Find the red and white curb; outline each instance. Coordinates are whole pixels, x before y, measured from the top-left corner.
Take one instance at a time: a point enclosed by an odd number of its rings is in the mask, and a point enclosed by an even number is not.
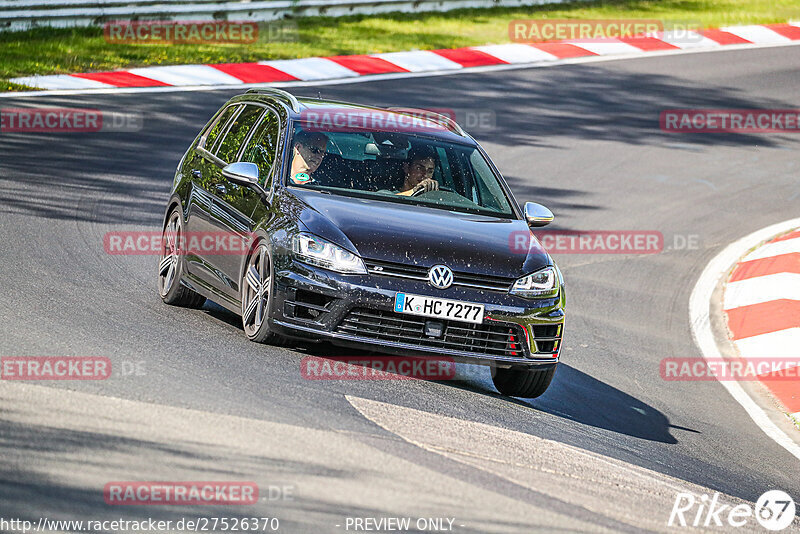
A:
[[[583,58],[602,57],[624,57],[645,54],[708,50],[729,46],[800,44],[800,21],[786,24],[735,26],[689,32],[661,32],[646,36],[591,41],[568,41],[527,44],[514,43],[439,50],[398,52],[369,55],[358,55],[263,61],[250,63],[199,65],[158,66],[109,72],[38,76],[11,78],[11,82],[46,90],[92,90],[116,88],[213,87],[268,83],[275,85],[296,82],[316,82],[326,80],[350,80],[364,76],[427,73],[450,73],[477,67],[497,67],[532,64],[545,65]]]
[[[693,336],[703,358],[709,362],[718,362],[723,356],[715,336],[711,318],[716,289],[720,283],[728,281],[732,271],[736,277],[743,277],[729,283],[731,285],[751,279],[765,278],[776,275],[783,277],[794,273],[772,272],[772,268],[784,270],[777,262],[748,267],[748,262],[762,259],[761,254],[784,257],[784,253],[770,254],[778,250],[784,250],[788,242],[797,243],[793,237],[777,241],[768,247],[759,247],[764,243],[774,240],[776,236],[790,235],[800,228],[800,217],[767,227],[744,237],[726,247],[710,261],[701,274],[691,293],[689,305],[690,324]],[[800,443],[794,431],[792,439],[776,422],[748,393],[738,381],[720,380],[719,384],[739,403],[757,426],[774,441],[800,460]],[[749,298],[740,295],[752,294],[750,290],[746,292],[728,287],[723,304],[729,311],[744,306],[762,304],[772,301],[781,300],[798,301],[797,291],[785,285],[778,290],[770,289],[771,293]],[[736,332],[754,334],[749,337],[773,333],[758,330],[758,323],[753,322],[747,331],[736,326]],[[774,317],[774,321],[781,322],[783,317]],[[758,275],[748,278],[750,271]],[[781,330],[792,330],[788,327]],[[794,291],[795,299],[791,296]]]
[[[727,282],[724,295],[723,304],[733,342],[743,358],[768,358],[776,363],[776,370],[796,367],[800,356],[800,230],[794,230],[760,246],[742,258],[737,264]],[[800,380],[771,380],[773,373],[758,376],[796,421],[800,422]]]

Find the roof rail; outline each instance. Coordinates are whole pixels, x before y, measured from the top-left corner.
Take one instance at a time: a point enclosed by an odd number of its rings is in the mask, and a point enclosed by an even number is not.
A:
[[[457,122],[448,116],[429,110],[418,108],[388,107],[387,110],[410,115],[439,123],[455,133],[464,137],[469,137],[467,133],[463,130]]]
[[[281,99],[288,103],[293,111],[298,113],[301,111],[299,102],[295,96],[290,93],[280,89],[267,87],[263,88],[253,88],[248,90],[247,93],[268,94]]]

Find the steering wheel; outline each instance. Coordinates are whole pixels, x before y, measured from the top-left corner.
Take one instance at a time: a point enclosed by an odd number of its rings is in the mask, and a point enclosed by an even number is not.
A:
[[[418,196],[424,193],[429,192],[437,191],[437,190],[426,191],[424,188],[419,190],[412,193],[411,196],[414,197]],[[455,192],[452,188],[446,186],[442,186],[440,185],[438,189],[438,191]]]
[[[426,192],[427,192],[424,188],[420,188],[420,189],[413,191],[410,196],[412,197],[416,197]]]

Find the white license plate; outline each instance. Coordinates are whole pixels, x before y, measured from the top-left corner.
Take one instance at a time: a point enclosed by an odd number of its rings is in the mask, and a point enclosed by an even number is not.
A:
[[[439,298],[406,294],[407,293],[396,293],[394,311],[399,313],[467,322],[477,324],[482,324],[484,315],[484,305]]]

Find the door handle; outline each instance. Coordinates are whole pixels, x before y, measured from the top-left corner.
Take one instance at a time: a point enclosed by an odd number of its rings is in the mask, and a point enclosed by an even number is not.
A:
[[[218,194],[224,195],[227,194],[227,189],[225,185],[223,184],[216,184],[215,188]]]
[[[192,176],[197,179],[201,179],[202,177],[202,171],[198,170],[194,169],[196,170],[192,170]]]

